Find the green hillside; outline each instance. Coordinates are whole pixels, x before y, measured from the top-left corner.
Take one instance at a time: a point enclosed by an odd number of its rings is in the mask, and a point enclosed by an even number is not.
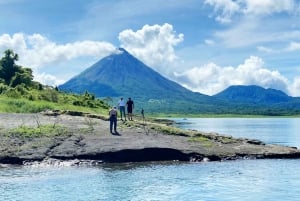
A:
[[[86,112],[102,114],[106,114],[109,107],[106,101],[97,98],[92,94],[87,92],[87,91],[81,94],[76,94],[61,92],[56,88],[45,86],[37,82],[33,81],[32,69],[16,65],[15,63],[18,59],[18,55],[11,50],[6,50],[0,61],[0,112],[15,113],[34,113],[46,110],[68,110]]]

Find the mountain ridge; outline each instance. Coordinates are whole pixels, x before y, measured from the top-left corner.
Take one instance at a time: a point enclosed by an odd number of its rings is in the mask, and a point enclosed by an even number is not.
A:
[[[278,90],[269,90],[256,86],[233,86],[213,96],[210,96],[196,92],[192,92],[179,84],[164,77],[142,62],[133,56],[123,48],[119,48],[119,52],[103,58],[84,71],[58,87],[60,90],[69,91],[76,93],[83,93],[86,91],[95,94],[96,97],[111,97],[114,101],[110,104],[115,104],[120,97],[132,97],[139,107],[155,113],[198,113],[221,114],[227,113],[242,114],[280,114],[292,112],[293,113],[300,113],[300,99],[290,97]],[[251,95],[249,91],[256,92]]]
[[[184,107],[190,105],[195,109],[197,104],[195,100],[199,100],[199,102],[214,102],[215,99],[207,95],[190,91],[177,83],[166,78],[161,75],[130,54],[124,49],[120,48],[119,53],[110,55],[102,59],[78,75],[72,78],[64,84],[59,86],[60,90],[78,93],[84,93],[86,90],[94,94],[98,97],[113,97],[114,99],[122,97],[131,97],[138,102],[141,107],[145,107],[149,109],[162,110],[164,112],[171,111],[175,112],[177,110],[176,106]]]
[[[285,102],[291,101],[294,97],[289,96],[283,92],[282,91],[270,88],[266,89],[262,87],[255,85],[232,85],[227,88],[219,93],[212,95],[215,97],[228,100],[231,101],[237,101],[243,103],[252,103],[271,104]]]

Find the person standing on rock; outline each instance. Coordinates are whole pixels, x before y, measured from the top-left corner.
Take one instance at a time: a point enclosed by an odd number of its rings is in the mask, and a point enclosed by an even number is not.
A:
[[[132,115],[134,107],[134,102],[130,99],[132,98],[129,98],[126,104],[127,106],[128,119],[132,121],[133,119],[132,120],[133,113]]]
[[[117,109],[115,105],[109,112],[110,128],[110,133],[113,134],[112,130],[114,127],[114,131],[116,135],[117,133],[117,112],[118,114]]]
[[[123,97],[121,97],[118,103],[118,106],[120,113],[121,120],[123,121],[123,120],[122,116],[123,118],[123,114],[126,122],[125,106],[125,100],[123,100]]]

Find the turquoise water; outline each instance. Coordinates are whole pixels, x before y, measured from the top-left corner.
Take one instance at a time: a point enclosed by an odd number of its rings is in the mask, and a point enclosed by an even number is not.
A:
[[[176,163],[154,164],[149,163],[145,164],[120,164],[112,166],[85,167],[43,167],[3,168],[0,172],[0,200],[117,200],[131,200],[135,201],[146,200],[180,200],[185,201],[189,200],[193,201],[198,200],[243,200],[247,201],[260,200],[271,200],[269,201],[282,200],[294,201],[300,199],[300,160],[250,160],[246,161],[215,162],[207,163]]]
[[[300,118],[193,118],[187,119],[177,118],[173,118],[178,124],[174,126],[186,129],[193,129],[208,132],[216,132],[221,134],[230,135],[236,137],[245,137],[253,139],[258,139],[263,141],[267,143],[284,145],[289,146],[294,146],[300,148]]]
[[[241,160],[237,161],[198,163],[181,163],[177,162],[159,163],[139,163],[115,164],[111,165],[105,164],[93,167],[45,166],[30,166],[20,167],[16,166],[0,167],[0,200],[100,200],[130,200],[134,201],[145,200],[158,200],[206,201],[219,200],[223,201],[236,200],[254,201],[267,200],[273,201],[280,200],[291,201],[300,200],[300,160]],[[238,126],[241,131],[231,135],[246,134],[261,137],[274,142],[299,146],[299,138],[297,133],[291,133],[299,124],[299,120],[291,119],[285,119],[283,121],[259,119],[246,121],[234,118],[231,123],[228,119],[215,119],[211,128],[219,129],[227,133],[237,129],[227,124]],[[203,130],[205,123],[188,119],[180,126]],[[243,121],[248,123],[243,127]],[[201,129],[197,127],[194,125],[201,125]],[[254,131],[248,134],[249,129]],[[277,125],[287,126],[283,128]],[[288,127],[294,125],[293,129]],[[210,121],[203,119],[204,122]],[[274,126],[271,122],[276,123]]]

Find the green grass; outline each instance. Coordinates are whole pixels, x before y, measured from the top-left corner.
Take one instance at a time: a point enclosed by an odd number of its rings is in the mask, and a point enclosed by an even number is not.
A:
[[[32,137],[47,137],[64,136],[68,134],[68,130],[64,127],[57,125],[41,125],[37,127],[21,126],[9,130],[8,133],[9,136],[13,136]]]
[[[36,113],[47,110],[67,110],[83,112],[98,114],[103,115],[107,115],[109,109],[100,107],[92,108],[83,106],[79,106],[73,105],[69,103],[57,103],[43,100],[31,101],[24,98],[12,98],[1,95],[0,96],[0,112],[3,113]]]
[[[209,148],[213,146],[214,144],[211,139],[208,138],[204,136],[198,136],[194,137],[191,137],[189,140],[189,141],[194,142],[195,142],[199,143],[205,147]]]

